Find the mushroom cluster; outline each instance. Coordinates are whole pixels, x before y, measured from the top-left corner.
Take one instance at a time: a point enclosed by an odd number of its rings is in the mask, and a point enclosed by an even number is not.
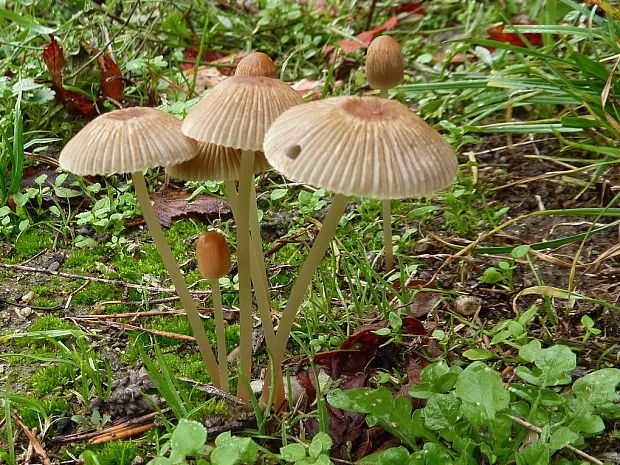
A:
[[[171,177],[189,180],[224,180],[237,228],[237,265],[239,280],[240,335],[239,371],[246,376],[251,375],[252,292],[254,288],[267,346],[276,370],[275,406],[282,405],[284,393],[281,374],[281,365],[292,326],[305,294],[337,228],[351,195],[384,200],[383,219],[387,270],[393,267],[391,239],[390,200],[425,195],[446,187],[454,180],[458,165],[455,152],[441,136],[405,105],[387,98],[387,91],[403,80],[403,60],[398,43],[389,37],[379,37],[369,46],[366,69],[370,87],[381,90],[381,97],[333,97],[307,103],[287,84],[275,78],[276,70],[270,58],[258,52],[250,54],[239,63],[235,75],[216,86],[192,108],[183,122],[158,110],[143,108],[113,111],[94,120],[67,144],[61,155],[61,166],[77,174],[132,173],[145,219],[187,312],[202,355],[214,385],[228,391],[228,379],[223,315],[218,280],[231,268],[227,242],[219,233],[209,232],[199,238],[196,248],[199,272],[212,283],[216,325],[217,361],[208,342],[195,304],[155,218],[142,171],[157,166],[164,166]],[[272,324],[270,295],[260,236],[254,174],[271,166],[290,179],[332,191],[334,196],[321,228],[293,285],[276,332]],[[236,395],[247,402],[249,394],[241,382]],[[270,376],[266,375],[262,399],[268,397]]]

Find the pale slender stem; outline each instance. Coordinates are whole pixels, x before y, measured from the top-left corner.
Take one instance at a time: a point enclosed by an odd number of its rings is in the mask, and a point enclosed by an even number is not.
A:
[[[392,235],[391,216],[391,201],[385,198],[382,202],[382,214],[383,232],[384,244],[385,266],[385,271],[391,271],[394,267],[394,259]]]
[[[252,371],[252,331],[253,321],[252,317],[251,272],[249,214],[248,206],[250,201],[252,184],[253,180],[254,151],[243,150],[242,154],[237,202],[237,262],[239,281],[240,336],[239,359],[243,372],[250,378]],[[238,385],[237,396],[243,400],[248,402],[249,394],[241,381]]]
[[[385,266],[385,271],[391,271],[394,267],[393,241],[392,240],[391,211],[391,203],[389,199],[382,200],[382,214],[383,232],[384,244]],[[381,89],[379,97],[387,99],[389,98],[388,89]]]
[[[198,343],[199,350],[215,387],[221,388],[221,383],[218,365],[215,357],[207,338],[202,321],[195,302],[188,290],[185,280],[174,257],[158,221],[150,199],[144,176],[141,172],[133,172],[132,176],[137,199],[141,206],[143,216],[151,235],[171,278],[181,302],[186,311],[194,335]]]
[[[313,244],[294,284],[281,317],[274,346],[272,350],[273,364],[281,373],[281,366],[289,337],[295,317],[311,282],[312,278],[325,254],[336,231],[347,204],[347,195],[335,194],[328,212],[323,221],[321,229]],[[276,409],[284,402],[283,390],[276,386],[276,397],[273,405]],[[270,376],[266,376],[262,396],[264,400],[268,397]],[[281,374],[277,373],[275,378],[277,386],[283,382]]]
[[[213,303],[215,323],[217,347],[219,369],[219,373],[221,384],[221,389],[226,392],[229,392],[229,388],[227,364],[227,355],[225,331],[224,316],[223,310],[220,284],[219,280],[212,280],[211,284]]]
[[[258,208],[256,204],[256,197],[255,186],[251,186],[255,188],[250,189],[251,198],[250,199],[251,203],[249,207],[251,242],[251,269],[252,281],[254,284],[258,306],[265,338],[267,348],[270,352],[274,346],[275,340],[275,335],[271,315],[271,306],[269,294],[269,288],[260,237],[260,226],[258,220]],[[238,209],[238,201],[237,190],[232,180],[226,180],[225,185],[228,199],[231,205],[235,220],[237,223]],[[277,385],[276,388],[283,389],[283,385]],[[265,289],[265,292],[261,292],[260,289]],[[282,374],[279,370],[276,375]]]
[[[264,334],[267,347],[270,351],[275,341],[275,335],[271,315],[271,307],[268,281],[264,259],[264,254],[262,248],[262,241],[261,237],[255,186],[253,185],[251,192],[249,209],[250,217],[250,226],[252,253],[252,277]]]

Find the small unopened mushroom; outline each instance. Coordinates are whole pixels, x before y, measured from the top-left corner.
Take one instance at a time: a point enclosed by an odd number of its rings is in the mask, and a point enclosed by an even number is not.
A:
[[[367,50],[366,65],[366,73],[369,85],[374,89],[386,90],[400,84],[403,81],[404,69],[403,57],[398,42],[390,36],[379,36],[372,41]]]
[[[196,254],[199,271],[204,278],[211,281],[214,313],[216,330],[216,339],[218,359],[219,373],[221,384],[221,389],[228,393],[229,387],[227,371],[227,358],[224,319],[220,286],[219,279],[225,276],[230,269],[231,263],[229,247],[223,235],[215,231],[209,231],[201,235],[196,244]]]
[[[404,73],[404,68],[403,59],[398,42],[390,36],[379,36],[373,40],[367,50],[366,65],[366,73],[369,84],[372,88],[380,90],[380,96],[383,98],[388,98],[388,89],[397,85],[403,81]],[[391,271],[394,266],[394,261],[391,220],[391,202],[389,198],[382,200],[382,214],[385,260],[385,267],[386,271]]]
[[[241,60],[240,60],[235,71],[235,76],[250,76],[276,78],[276,69],[274,64],[270,57],[262,52],[252,52]]]

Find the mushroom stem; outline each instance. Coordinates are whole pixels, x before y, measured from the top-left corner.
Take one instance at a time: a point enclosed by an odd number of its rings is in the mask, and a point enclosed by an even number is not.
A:
[[[272,350],[273,366],[280,372],[287,343],[294,320],[311,280],[327,250],[347,205],[348,197],[341,194],[335,194],[330,207],[323,221],[321,229],[312,246],[291,291],[281,318],[274,345]],[[282,376],[276,372],[276,394],[274,402],[274,406],[277,410],[284,400],[284,392],[282,384]],[[268,372],[265,378],[265,383],[262,394],[263,401],[268,397],[271,377]]]
[[[394,259],[392,235],[391,216],[391,201],[385,198],[382,202],[382,214],[383,232],[384,244],[385,266],[385,270],[388,272],[394,268]],[[381,89],[379,97],[389,99],[388,89]]]
[[[242,153],[237,200],[237,262],[239,281],[240,336],[239,361],[242,370],[247,376],[251,376],[252,354],[252,331],[253,321],[252,317],[251,274],[249,215],[249,206],[253,178],[254,152],[250,150],[243,150]],[[238,383],[237,396],[243,400],[248,401],[249,395],[244,383]]]
[[[256,202],[256,192],[252,185],[250,191],[250,203],[249,210],[250,214],[251,252],[251,278],[255,288],[256,297],[263,330],[267,347],[270,351],[274,344],[275,336],[271,315],[271,306],[269,294],[269,287],[260,238],[260,227],[258,217],[258,208]],[[235,222],[237,222],[238,210],[238,195],[233,181],[227,180],[225,183],[227,197],[231,206]],[[264,288],[264,292],[260,291]]]
[[[186,309],[191,328],[197,341],[200,353],[210,375],[214,386],[221,389],[221,380],[217,362],[207,338],[197,306],[188,289],[184,278],[174,257],[158,221],[150,199],[143,172],[133,172],[132,177],[137,198],[142,210],[143,216],[156,246],[167,269],[182,304]]]
[[[229,392],[229,388],[227,364],[227,355],[225,331],[224,316],[223,310],[220,284],[219,279],[213,279],[211,283],[216,333],[218,359],[221,388],[224,392]]]

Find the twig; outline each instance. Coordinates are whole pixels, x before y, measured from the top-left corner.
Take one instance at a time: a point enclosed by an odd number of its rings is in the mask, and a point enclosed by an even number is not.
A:
[[[159,336],[172,338],[177,340],[181,340],[189,342],[196,342],[196,338],[192,336],[170,332],[144,328],[137,326],[129,324],[110,321],[105,321],[85,319],[75,319],[82,322],[90,324],[94,324],[105,325],[115,328],[119,329],[132,330],[140,331]]]
[[[603,462],[575,447],[569,444],[563,446],[570,450],[588,461],[597,465],[604,465]],[[530,423],[526,420],[507,414],[510,419],[516,423],[528,429],[537,433],[542,433],[542,429]]]
[[[55,311],[59,310],[63,308],[61,305],[57,305],[52,307],[41,307],[33,306],[29,304],[20,303],[8,300],[0,297],[0,302],[2,302],[8,305],[17,307],[22,308],[30,308],[34,310],[49,311]]]
[[[125,318],[144,317],[168,315],[174,314],[177,315],[183,315],[187,312],[183,310],[170,310],[168,311],[148,311],[124,313],[110,314],[101,315],[97,314],[78,315],[72,316],[70,318],[79,320],[84,319],[84,320],[93,319],[104,319]],[[210,313],[214,310],[210,308],[206,308],[198,310],[202,313]]]
[[[53,465],[49,458],[45,450],[29,428],[25,425],[19,416],[15,413],[11,413],[11,417],[15,420],[22,429],[28,438],[40,460],[43,465]]]
[[[114,440],[122,439],[135,436],[144,432],[148,431],[155,426],[154,422],[144,424],[135,426],[120,428],[113,432],[109,432],[96,436],[89,440],[90,443],[95,444],[102,444]]]
[[[150,422],[160,414],[164,414],[170,410],[168,407],[160,411],[154,412],[109,426],[100,430],[93,430],[86,432],[54,437],[53,440],[56,442],[67,443],[87,440],[105,434],[113,433],[113,432],[133,426],[139,425]]]

